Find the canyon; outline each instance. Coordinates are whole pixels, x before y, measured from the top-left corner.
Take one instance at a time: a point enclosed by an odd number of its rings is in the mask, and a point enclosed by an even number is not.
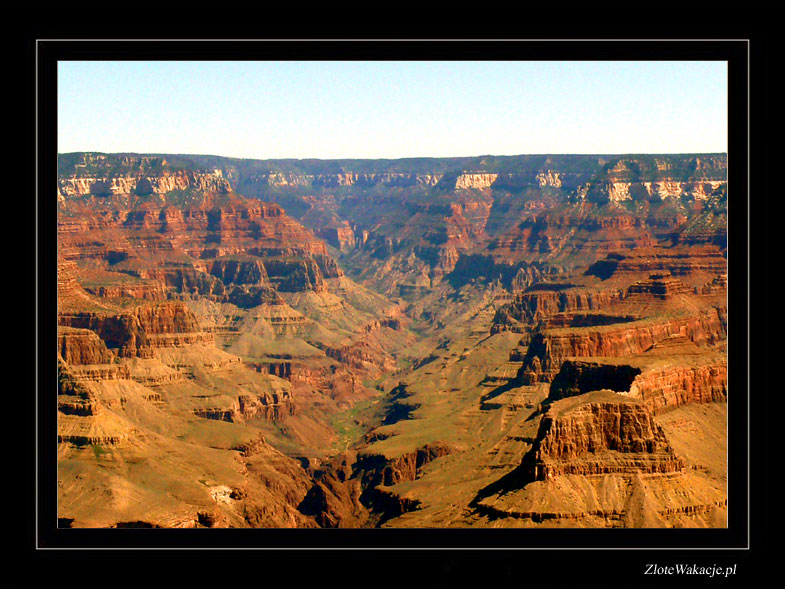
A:
[[[727,155],[547,155],[385,160],[244,160],[208,155],[71,153],[58,156],[57,219],[58,518],[63,527],[401,528],[484,527],[726,527],[727,521],[728,302]]]

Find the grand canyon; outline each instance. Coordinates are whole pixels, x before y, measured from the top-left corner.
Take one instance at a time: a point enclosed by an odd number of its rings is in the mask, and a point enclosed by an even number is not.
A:
[[[57,218],[57,497],[59,526],[78,528],[722,528],[727,526],[728,195],[726,154],[640,155],[542,155],[382,160],[256,160],[200,155],[79,153],[58,155]]]

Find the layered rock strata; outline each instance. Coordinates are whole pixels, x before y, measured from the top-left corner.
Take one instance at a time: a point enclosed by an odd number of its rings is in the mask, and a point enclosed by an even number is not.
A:
[[[637,249],[620,253],[611,253],[604,259],[597,262],[587,270],[587,274],[595,275],[603,279],[644,273],[649,274],[667,272],[675,276],[688,275],[699,273],[714,274],[723,274],[727,272],[727,261],[718,247],[714,246],[696,246],[690,247]]]
[[[65,327],[58,327],[58,355],[68,364],[84,365],[97,364],[107,364],[113,361],[114,356],[106,347],[103,341],[95,332],[88,329],[81,329]]]
[[[661,317],[602,327],[559,329],[548,330],[534,335],[520,359],[524,362],[518,377],[526,384],[550,381],[558,371],[564,358],[571,357],[601,356],[605,357],[637,355],[643,353],[657,343],[674,335],[682,335],[700,345],[709,345],[724,339],[727,333],[726,307],[712,307],[696,314],[673,318]],[[513,361],[519,358],[510,356]]]
[[[665,356],[618,359],[567,360],[563,363],[560,371],[552,381],[547,402],[553,402],[563,398],[580,395],[596,390],[607,388],[637,400],[654,414],[692,403],[727,402],[727,358],[721,354],[703,354],[689,356]]]
[[[571,285],[562,285],[534,284],[524,292],[516,295],[510,303],[504,305],[496,312],[491,329],[491,334],[507,331],[522,332],[526,325],[534,324],[558,313],[566,313],[584,311],[599,311],[621,300],[624,295],[624,290],[617,288],[593,291],[569,288]]]
[[[644,404],[610,391],[598,391],[554,402],[541,419],[536,437],[518,467],[480,492],[472,504],[477,513],[497,521],[501,518],[521,521],[523,525],[630,527],[654,527],[722,525],[727,496],[721,485],[694,472],[676,452],[650,410]]]
[[[209,344],[213,342],[212,334],[202,332],[193,313],[181,302],[165,302],[136,307],[131,310],[115,314],[85,312],[81,313],[61,313],[58,318],[59,324],[63,326],[90,330],[95,333],[112,349],[116,349],[119,357],[152,358],[154,348],[177,347],[199,343]]]
[[[585,402],[575,409],[562,412],[563,408],[556,404],[542,417],[536,439],[531,450],[524,456],[521,465],[522,473],[527,481],[547,480],[557,476],[569,474],[588,475],[623,473],[667,474],[681,471],[684,465],[683,461],[676,456],[661,427],[654,420],[652,413],[645,407],[636,403],[622,402],[605,394],[602,402]]]

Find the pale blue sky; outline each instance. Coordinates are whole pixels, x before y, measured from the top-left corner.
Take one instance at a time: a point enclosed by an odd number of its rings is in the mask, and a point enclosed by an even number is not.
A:
[[[78,151],[208,154],[249,158],[378,158],[577,153],[593,154],[719,152],[727,151],[727,62],[173,62],[60,62],[58,72],[58,152]]]

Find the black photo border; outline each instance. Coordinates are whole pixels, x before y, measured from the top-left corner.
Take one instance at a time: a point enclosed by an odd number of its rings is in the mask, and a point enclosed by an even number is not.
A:
[[[616,568],[640,574],[643,561],[678,556],[710,565],[736,562],[751,549],[755,514],[761,506],[751,500],[751,491],[762,479],[753,475],[750,460],[760,446],[762,432],[752,426],[752,409],[761,420],[760,408],[750,400],[750,202],[751,120],[761,120],[750,106],[753,57],[761,48],[749,39],[555,40],[340,39],[230,40],[78,40],[40,36],[31,40],[35,102],[35,245],[36,387],[33,412],[35,422],[32,531],[30,539],[36,551],[183,551],[197,557],[205,551],[263,552],[272,558],[298,559],[304,554],[323,561],[339,550],[370,564],[367,553],[405,555],[409,559],[441,557],[446,568],[459,571],[475,562],[497,561],[512,574],[519,562],[537,562],[579,579],[585,572],[560,564],[580,553],[583,562],[610,555]],[[49,360],[56,331],[56,203],[54,198],[57,164],[57,62],[61,60],[604,60],[719,60],[728,62],[729,245],[729,396],[728,529],[363,529],[359,530],[223,529],[196,530],[144,529],[58,529],[56,507],[57,470],[56,441],[56,365]]]

